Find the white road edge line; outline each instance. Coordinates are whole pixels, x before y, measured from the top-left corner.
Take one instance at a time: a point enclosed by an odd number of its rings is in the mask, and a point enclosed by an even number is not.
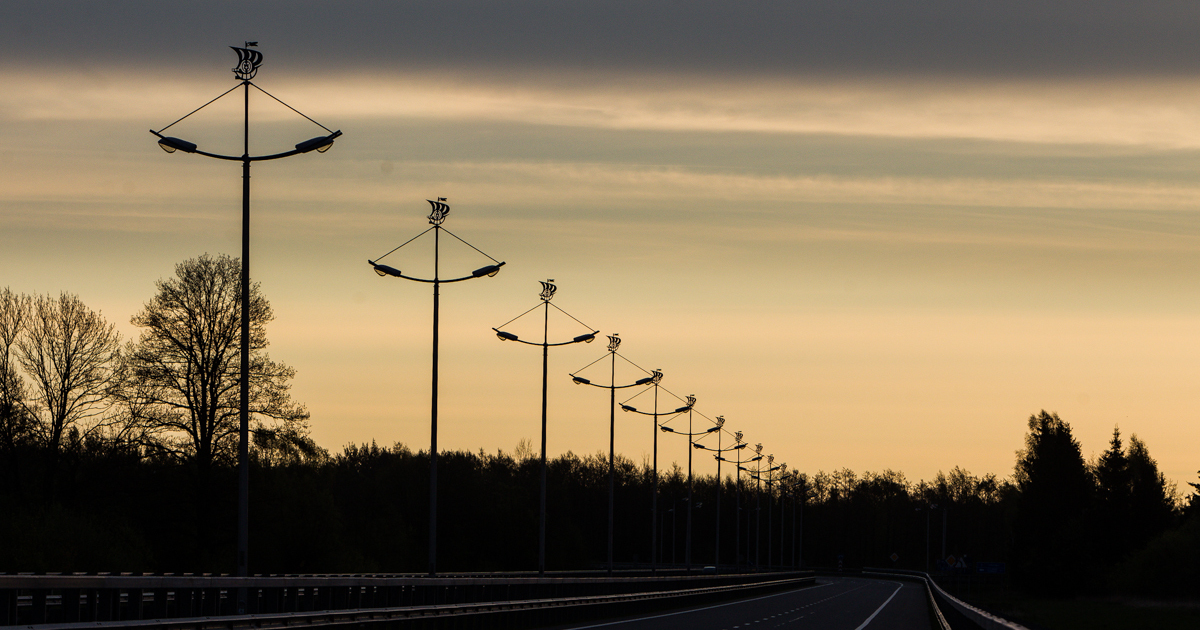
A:
[[[779,596],[795,592],[790,590],[779,593],[772,594],[750,599],[738,600],[696,609],[691,609],[658,615],[650,617],[642,617],[634,619],[630,619],[587,626],[572,627],[570,630],[584,630],[609,626],[636,621],[654,619],[696,612],[712,609]],[[832,585],[832,583],[827,583],[823,584],[815,584],[804,589],[807,590]]]
[[[854,630],[862,630],[871,623],[871,622],[894,597],[903,586],[903,583],[893,582],[892,583],[897,584],[897,588],[885,602],[874,611],[870,617],[869,617],[859,626]]]

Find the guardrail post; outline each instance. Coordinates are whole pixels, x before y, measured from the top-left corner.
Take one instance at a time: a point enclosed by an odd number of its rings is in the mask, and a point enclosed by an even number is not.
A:
[[[119,605],[119,590],[115,588],[103,588],[96,591],[97,597],[97,611],[94,619],[97,621],[111,621],[115,619],[115,610]]]
[[[0,590],[0,625],[16,625],[16,603],[17,591],[13,589]]]
[[[80,589],[66,589],[61,592],[61,607],[62,612],[61,621],[65,623],[81,622]]]
[[[29,624],[39,624],[46,623],[46,609],[47,591],[44,589],[31,589],[32,604]]]
[[[127,611],[127,619],[140,620],[143,618],[143,604],[144,602],[143,589],[139,588],[132,588],[127,590],[127,600],[128,604]]]

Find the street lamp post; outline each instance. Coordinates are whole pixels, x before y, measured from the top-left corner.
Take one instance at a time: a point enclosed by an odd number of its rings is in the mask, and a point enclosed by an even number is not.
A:
[[[621,341],[617,333],[608,336],[608,350],[611,357],[611,372],[609,385],[601,385],[593,383],[589,380],[574,373],[570,374],[574,383],[610,389],[610,441],[609,464],[609,479],[607,553],[607,571],[610,576],[613,571],[614,511],[615,487],[615,468],[614,464],[615,442],[615,411],[616,407],[615,396],[615,390],[650,384],[655,380],[653,376],[642,378],[631,384],[617,385],[615,379],[616,359]],[[576,371],[581,371],[589,366]]]
[[[752,461],[756,462],[756,471],[752,477],[756,482],[755,497],[755,571],[759,571],[759,564],[761,545],[761,501],[760,503],[762,444],[758,442],[755,446],[756,456]]]
[[[772,466],[774,459],[773,455],[768,455],[768,476],[767,480],[768,508],[768,542],[767,569],[771,571],[772,565],[772,555],[773,533],[772,529],[773,507],[773,477],[772,473],[780,468],[777,466]]]
[[[542,286],[541,299],[544,306],[544,320],[543,341],[539,343],[519,339],[517,335],[494,328],[498,338],[503,341],[507,340],[542,347],[543,369],[541,417],[541,454],[540,458],[541,472],[540,488],[538,576],[545,576],[546,507],[547,481],[547,401],[548,379],[548,348],[552,346],[560,346],[578,343],[591,343],[599,332],[598,330],[577,336],[566,342],[548,343],[548,326],[551,301],[557,289],[552,278],[545,282],[541,282]],[[553,306],[559,311],[574,319],[559,307]]]
[[[744,471],[748,473],[752,479],[756,481],[755,498],[755,515],[756,519],[755,536],[755,550],[756,552],[754,562],[756,571],[758,567],[758,542],[759,538],[757,525],[758,503],[758,477],[748,469],[742,466],[741,463],[750,463],[762,461],[762,444],[760,443],[755,445],[755,457],[738,463],[739,478],[740,483],[740,472]],[[746,548],[748,557],[750,544],[749,535],[750,524],[748,513],[747,518],[747,529],[748,531]],[[737,436],[740,441],[741,438],[740,431]]]
[[[696,444],[693,438],[721,430],[720,424],[701,432],[692,432],[693,409],[696,399],[692,394],[686,397],[688,404],[687,408],[689,421],[688,433],[681,432],[665,425],[660,426],[661,430],[687,437],[689,442],[688,457],[688,506],[685,541],[685,566],[687,571],[691,572],[691,544],[692,522],[692,503],[694,482],[692,468],[692,451],[703,446]]]
[[[799,496],[793,495],[793,566],[799,569],[803,569],[803,555],[802,551],[803,539],[803,530],[804,508],[807,498],[807,484],[805,476],[799,476],[797,486]],[[799,514],[798,519],[796,513],[796,506],[795,502],[799,497]],[[797,541],[797,524],[799,527],[799,538]]]
[[[781,519],[780,535],[781,537],[779,565],[781,569],[786,565],[784,560],[785,556],[785,544],[784,540],[785,532],[785,522],[786,512],[785,493],[787,489],[784,482],[787,480],[786,468],[786,464],[781,466],[779,483],[780,491]]]
[[[658,431],[658,418],[662,416],[675,415],[690,410],[689,406],[679,407],[672,411],[660,413],[658,411],[658,396],[663,373],[657,369],[652,372],[652,383],[654,387],[654,412],[645,412],[626,404],[630,401],[621,404],[622,411],[631,412],[652,416],[653,450],[653,480],[651,534],[651,567],[652,573],[656,573],[655,552],[658,542],[655,537],[655,524],[657,517],[658,479],[657,464]]]
[[[231,47],[238,55],[240,61],[233,71],[239,83],[219,96],[160,130],[150,132],[159,138],[158,145],[168,153],[182,151],[221,160],[240,161],[242,165],[242,209],[240,329],[239,425],[238,467],[239,471],[237,576],[248,576],[248,501],[249,383],[250,347],[251,343],[249,319],[250,291],[250,166],[252,162],[272,160],[315,151],[325,153],[343,132],[330,130],[302,114],[299,114],[324,129],[329,135],[315,137],[295,145],[293,150],[261,156],[251,156],[249,149],[249,99],[251,86],[282,104],[282,102],[252,82],[264,58],[260,51],[250,49],[257,46],[257,42],[246,42],[245,48]],[[197,144],[175,137],[163,136],[163,132],[215,101],[234,91],[238,87],[244,88],[243,152],[240,156],[220,154],[199,150]],[[245,589],[239,589],[237,607],[240,615],[246,612]]]
[[[427,219],[432,227],[373,261],[367,260],[380,277],[390,276],[417,282],[433,284],[432,370],[431,418],[429,540],[428,575],[432,577],[436,576],[437,543],[437,461],[439,346],[439,317],[440,285],[496,275],[505,263],[489,256],[455,235],[442,225],[451,208],[440,196],[437,201],[427,200],[433,208]],[[434,278],[426,279],[404,275],[399,269],[378,263],[378,261],[430,231],[434,231]],[[467,276],[450,279],[441,279],[439,273],[440,235],[442,230],[492,260],[492,264],[477,269]]]
[[[736,433],[736,445],[726,448],[721,448],[721,432],[718,430],[718,445],[716,450],[697,443],[696,447],[716,453],[714,457],[717,462],[717,493],[715,551],[715,569],[719,574],[720,568],[720,535],[721,515],[720,506],[722,490],[721,462],[727,461],[723,456],[724,452],[739,451],[739,460],[741,450],[745,448],[746,444],[741,442],[741,432]],[[725,420],[723,416],[717,416],[718,427],[723,427]],[[735,552],[735,565],[736,563],[736,550]]]

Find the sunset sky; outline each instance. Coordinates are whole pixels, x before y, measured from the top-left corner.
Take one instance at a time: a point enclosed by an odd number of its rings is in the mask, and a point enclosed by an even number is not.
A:
[[[622,355],[645,369],[662,368],[670,392],[697,395],[697,408],[800,471],[899,469],[912,481],[957,467],[1009,476],[1030,415],[1045,408],[1071,423],[1087,458],[1102,452],[1115,425],[1144,439],[1169,480],[1196,481],[1200,457],[1200,5],[1191,2],[1019,1],[634,2],[71,2],[7,0],[0,13],[0,285],[25,293],[73,292],[135,339],[130,320],[179,261],[206,253],[240,253],[240,164],[160,151],[151,134],[235,85],[231,46],[257,40],[265,59],[254,83],[343,136],[331,150],[253,166],[251,274],[275,309],[269,354],[299,370],[292,392],[312,412],[312,435],[327,449],[369,440],[428,448],[431,287],[375,275],[366,263],[426,229],[427,199],[447,196],[452,209],[444,227],[507,265],[498,276],[443,287],[440,447],[494,452],[539,437],[540,350],[497,340],[491,330],[539,303],[540,280],[556,279],[555,304],[603,334],[620,333]],[[550,350],[550,454],[607,450],[608,392],[572,385],[568,374],[606,355],[601,341]],[[258,93],[251,94],[251,153],[277,153],[324,131]],[[217,153],[240,153],[241,93],[219,101],[169,131]],[[649,419],[618,414],[617,450],[639,461],[650,456]],[[417,276],[433,273],[428,236],[383,260]],[[489,262],[463,246],[443,240],[442,275],[463,275]],[[683,439],[664,435],[660,460],[686,462]],[[550,333],[563,340],[586,331],[560,315]],[[532,314],[508,329],[533,339],[541,330]],[[604,382],[599,364],[584,374]]]

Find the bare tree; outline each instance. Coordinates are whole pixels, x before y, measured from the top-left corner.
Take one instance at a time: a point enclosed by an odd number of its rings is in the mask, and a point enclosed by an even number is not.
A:
[[[10,450],[18,444],[24,442],[33,435],[33,422],[25,406],[26,391],[23,381],[17,372],[13,350],[18,337],[24,328],[30,312],[30,298],[26,295],[14,293],[6,286],[0,293],[0,447]]]
[[[206,470],[214,463],[235,461],[239,426],[240,262],[226,255],[205,255],[176,264],[175,276],[157,283],[158,292],[130,322],[143,329],[136,344],[127,344],[123,369],[128,386],[125,394],[135,421],[157,446]],[[306,432],[307,410],[290,399],[289,389],[294,369],[273,361],[262,351],[267,345],[265,325],[274,318],[268,302],[254,283],[250,300],[251,354],[249,405],[259,428],[284,428],[286,433]]]
[[[58,298],[39,296],[32,299],[22,334],[16,338],[16,356],[25,373],[32,380],[32,397],[24,406],[29,414],[40,419],[39,431],[43,442],[54,451],[59,450],[65,431],[82,427],[84,435],[99,426],[98,418],[110,405],[115,384],[113,369],[119,356],[120,338],[113,325],[105,321],[99,313],[91,310],[75,295],[63,293]]]

